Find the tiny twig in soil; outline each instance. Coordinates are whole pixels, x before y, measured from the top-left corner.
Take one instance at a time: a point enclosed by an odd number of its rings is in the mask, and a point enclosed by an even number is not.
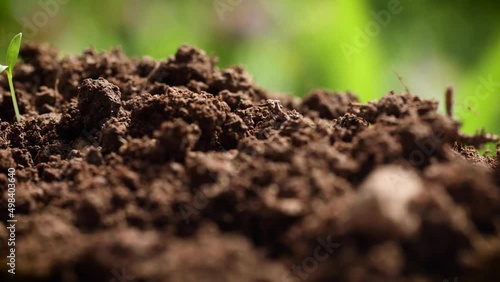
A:
[[[400,82],[404,88],[407,94],[411,94],[410,90],[409,89],[409,88],[404,81],[402,76],[395,70],[393,70],[397,77]]]
[[[477,111],[473,108],[470,106],[466,105],[466,109],[471,112],[476,116],[479,116],[480,115],[478,111]]]
[[[454,92],[453,87],[452,88],[451,86],[447,88],[445,95],[445,100],[446,112],[447,116],[452,117],[453,117],[454,96]]]
[[[59,85],[60,79],[58,78],[56,78],[55,84],[54,88],[55,86],[54,97],[54,104],[58,103],[57,102],[57,97],[60,95],[58,87]]]
[[[397,77],[398,79],[405,89],[405,91],[408,93],[406,94],[411,94],[411,93],[408,87],[405,83],[402,76],[394,69],[393,70],[393,71]]]

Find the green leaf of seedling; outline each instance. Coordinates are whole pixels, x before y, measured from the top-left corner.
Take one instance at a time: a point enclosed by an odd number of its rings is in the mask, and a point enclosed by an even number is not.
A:
[[[10,43],[8,47],[6,56],[7,66],[0,65],[0,71],[7,71],[7,75],[9,83],[13,105],[16,117],[17,122],[21,122],[21,117],[18,106],[14,87],[13,78],[13,70],[18,58],[19,53],[21,45],[22,33],[20,33],[14,37]]]
[[[6,62],[10,72],[13,70],[18,58],[20,47],[21,47],[22,33],[18,33],[12,40],[9,45],[7,52]]]

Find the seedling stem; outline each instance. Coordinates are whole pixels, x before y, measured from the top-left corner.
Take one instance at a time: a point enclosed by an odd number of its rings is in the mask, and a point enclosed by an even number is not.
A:
[[[21,44],[22,37],[22,33],[20,33],[14,37],[10,43],[7,52],[6,58],[7,66],[0,65],[0,73],[6,70],[8,80],[14,108],[15,113],[17,122],[21,122],[21,117],[18,106],[15,90],[13,82],[13,70],[16,63],[18,57]]]

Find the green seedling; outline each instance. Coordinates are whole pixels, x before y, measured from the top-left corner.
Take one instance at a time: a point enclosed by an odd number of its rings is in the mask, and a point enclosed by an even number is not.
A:
[[[13,103],[15,113],[17,121],[19,122],[21,121],[21,117],[18,106],[14,87],[13,82],[13,70],[18,58],[22,37],[22,33],[17,34],[11,41],[7,50],[6,61],[6,65],[0,65],[0,73],[6,70],[7,75]]]

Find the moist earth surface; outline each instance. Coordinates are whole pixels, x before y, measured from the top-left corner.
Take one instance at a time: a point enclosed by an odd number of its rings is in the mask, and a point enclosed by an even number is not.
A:
[[[91,50],[59,59],[57,51],[46,45],[23,45],[14,75],[22,121],[16,124],[6,77],[0,76],[0,231],[1,255],[0,276],[2,281],[343,281],[409,281],[496,281],[500,275],[500,153],[484,155],[477,150],[497,137],[483,133],[470,136],[460,133],[460,122],[438,113],[438,102],[404,94],[389,93],[379,100],[362,105],[354,94],[315,90],[302,99],[274,94],[257,87],[242,67],[218,68],[216,59],[193,47],[182,45],[174,55],[165,60],[127,58],[119,49],[101,53]],[[8,168],[15,168],[16,190],[16,276],[8,273],[8,180]]]

